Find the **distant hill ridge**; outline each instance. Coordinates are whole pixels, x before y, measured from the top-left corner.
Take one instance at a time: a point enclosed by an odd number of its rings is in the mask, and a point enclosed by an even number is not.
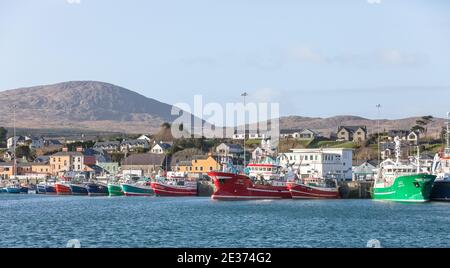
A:
[[[12,117],[11,104],[17,104],[17,127],[32,129],[80,129],[132,133],[152,133],[157,131],[163,122],[171,122],[177,117],[171,115],[171,105],[144,96],[128,89],[108,83],[93,81],[71,81],[54,84],[0,91],[0,126],[12,126]],[[341,115],[327,118],[295,116],[280,117],[280,129],[310,128],[318,131],[325,135],[336,131],[339,125],[366,125],[370,131],[374,131],[376,127],[376,121],[357,116]],[[380,124],[383,129],[410,129],[417,118],[407,118],[395,120],[381,120]],[[445,119],[436,119],[428,127],[429,133],[440,131],[445,122]]]

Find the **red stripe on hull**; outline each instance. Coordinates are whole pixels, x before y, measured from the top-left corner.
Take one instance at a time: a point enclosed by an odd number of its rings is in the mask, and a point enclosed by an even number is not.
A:
[[[176,187],[169,185],[164,184],[155,182],[152,182],[151,186],[155,194],[159,196],[196,196],[197,194],[197,188],[191,187],[181,188],[183,187]]]
[[[70,187],[62,184],[57,184],[59,183],[55,184],[55,190],[58,195],[71,195],[72,193]]]
[[[132,193],[124,192],[124,195],[127,196],[152,196],[152,194],[140,194]]]
[[[297,199],[336,199],[340,198],[339,192],[337,188],[333,188],[315,187],[302,184],[293,183],[289,183],[288,186],[292,196],[292,198]]]
[[[239,200],[262,199],[287,199],[291,198],[291,194],[286,186],[278,186],[255,184],[247,175],[219,172],[209,172],[208,176],[212,178],[216,189],[212,197],[213,199],[220,200]]]

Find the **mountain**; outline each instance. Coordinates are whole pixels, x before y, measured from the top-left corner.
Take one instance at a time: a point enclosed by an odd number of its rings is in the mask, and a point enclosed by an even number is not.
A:
[[[356,116],[345,115],[343,116],[337,116],[326,118],[305,117],[297,116],[280,117],[280,129],[294,129],[309,128],[319,132],[326,136],[333,132],[337,132],[337,128],[343,125],[352,126],[356,125],[367,126],[369,133],[376,133],[379,124],[380,131],[386,130],[386,131],[395,129],[398,130],[409,130],[416,122],[421,117],[413,117],[401,119],[397,119],[387,120],[389,119],[374,120]],[[445,125],[446,120],[441,118],[434,118],[432,122],[427,127],[429,135],[433,135],[433,137],[438,137],[442,127]]]
[[[111,131],[130,133],[147,133],[157,130],[163,122],[171,122],[177,117],[171,115],[172,106],[144,96],[124,88],[107,83],[92,81],[72,81],[55,84],[15,89],[0,92],[0,125],[12,126],[12,115],[11,104],[17,105],[16,123],[17,127],[30,128],[68,128]]]
[[[84,131],[104,131],[130,133],[156,133],[161,136],[167,137],[168,133],[159,133],[161,124],[165,122],[171,122],[178,117],[171,115],[172,106],[144,96],[130,90],[108,83],[92,81],[72,81],[61,83],[2,91],[0,91],[0,126],[13,126],[11,105],[17,105],[16,124],[17,128],[34,129],[74,129]],[[280,117],[280,129],[289,129],[310,128],[326,135],[336,131],[339,125],[364,125],[368,127],[370,133],[376,132],[377,120],[373,120],[356,116],[337,116],[326,118],[294,116]],[[380,120],[380,129],[410,129],[418,118],[412,117],[398,120]],[[444,119],[436,118],[428,127],[428,133],[436,135],[445,123]]]

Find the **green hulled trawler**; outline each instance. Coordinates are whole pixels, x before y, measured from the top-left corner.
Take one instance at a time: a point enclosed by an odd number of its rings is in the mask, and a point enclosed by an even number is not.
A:
[[[401,140],[397,137],[395,139],[395,145],[396,161],[388,159],[380,163],[378,174],[374,184],[372,198],[378,200],[384,200],[406,202],[425,202],[430,200],[430,195],[433,183],[437,176],[428,174],[420,169],[420,159],[418,158],[414,161],[400,161]]]

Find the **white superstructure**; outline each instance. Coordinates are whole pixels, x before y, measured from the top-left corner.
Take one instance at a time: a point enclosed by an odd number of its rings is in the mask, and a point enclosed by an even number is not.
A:
[[[329,178],[341,180],[352,180],[352,161],[353,153],[352,149],[342,148],[321,148],[319,149],[291,149],[289,153],[283,153],[279,155],[280,166],[290,165],[295,170],[300,178],[305,178],[313,176],[323,178]]]

